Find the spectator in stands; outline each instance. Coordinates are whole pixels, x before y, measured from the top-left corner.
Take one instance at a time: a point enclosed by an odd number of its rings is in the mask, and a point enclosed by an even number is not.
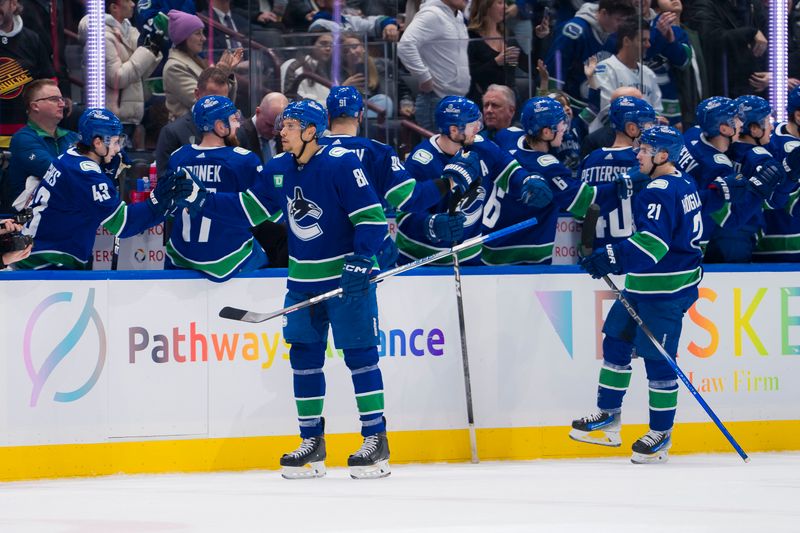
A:
[[[468,53],[471,83],[468,97],[477,103],[490,84],[498,84],[515,88],[515,73],[517,66],[527,72],[528,68],[528,57],[518,46],[510,45],[505,40],[505,0],[473,0],[470,11],[468,31],[469,38]]]
[[[65,100],[56,82],[51,79],[40,79],[33,81],[27,85],[23,96],[28,116],[27,125],[12,135],[10,149],[12,154],[6,178],[3,180],[2,203],[4,210],[12,207],[20,211],[29,204],[31,194],[41,180],[53,160],[63,153],[78,140],[78,134],[58,127],[59,122],[64,118]]]
[[[106,0],[105,37],[105,54],[106,106],[122,123],[124,132],[133,143],[134,150],[143,148],[143,129],[139,126],[144,115],[144,81],[155,70],[162,58],[161,50],[165,37],[154,27],[144,37],[142,46],[138,46],[140,33],[131,23],[130,19],[133,15],[135,3],[131,0]],[[86,42],[88,29],[88,17],[85,16],[79,23],[79,33],[82,44]]]
[[[330,91],[329,87],[312,78],[297,80],[305,74],[310,74],[330,81],[332,48],[333,44],[333,36],[328,33],[323,33],[314,38],[313,45],[308,54],[302,54],[295,59],[288,60],[281,65],[281,72],[283,92],[288,98],[295,99],[310,98],[324,105]]]
[[[69,98],[71,88],[65,55],[65,43],[67,39],[64,34],[64,0],[20,0],[23,7],[22,15],[24,27],[35,32],[48,52],[56,75],[59,88],[66,99],[65,116],[70,115],[72,102]]]
[[[0,57],[4,58],[0,72],[0,144],[0,149],[8,148],[13,134],[25,126],[26,118],[23,91],[26,85],[35,79],[44,78],[53,78],[55,74],[50,58],[50,53],[42,43],[38,35],[24,26],[21,16],[21,7],[17,0],[0,0]]]
[[[435,130],[434,113],[439,102],[444,96],[451,95],[465,96],[469,90],[468,34],[464,21],[463,11],[466,7],[466,0],[426,0],[403,34],[397,47],[397,55],[418,83],[418,92],[416,100],[416,120],[419,125],[431,131]]]
[[[594,150],[604,147],[611,147],[615,141],[616,132],[610,125],[604,124],[598,129],[584,137],[581,144],[580,158],[583,159]],[[623,86],[614,90],[610,97],[611,101],[623,96],[629,96],[639,98],[643,98],[641,91],[635,87]]]
[[[315,0],[319,10],[314,13],[308,31],[342,31],[364,33],[372,38],[395,42],[399,37],[399,29],[396,19],[385,15],[365,16],[359,15],[357,11],[347,7],[343,8],[341,13],[342,23],[338,25],[333,19],[333,8],[334,0]]]
[[[650,29],[649,24],[636,18],[629,18],[619,25],[617,32],[617,49],[615,55],[598,63],[594,75],[598,88],[590,90],[590,101],[599,108],[599,113],[589,128],[590,132],[599,128],[606,121],[611,97],[614,90],[622,86],[635,87],[641,91],[646,101],[661,115],[663,108],[660,89],[655,75],[650,68],[639,63],[639,58],[643,57],[650,45]]]
[[[510,127],[516,112],[516,101],[514,93],[508,86],[495,84],[490,84],[482,97],[482,109],[484,129],[483,132],[488,138],[493,140],[497,131]]]
[[[693,17],[688,24],[699,32],[707,67],[710,94],[727,96],[733,98],[746,94],[763,93],[768,83],[767,66],[767,15],[764,3],[760,0],[695,0],[693,7]]]
[[[357,9],[364,15],[368,16],[379,15],[384,15],[392,17],[396,17],[398,13],[398,5],[403,3],[396,0],[346,0],[347,7]]]
[[[186,144],[193,144],[199,141],[198,133],[195,127],[191,112],[187,112],[183,115],[163,128],[159,133],[155,153],[158,175],[162,176],[167,170],[167,165],[170,155],[177,149]],[[195,91],[196,99],[210,95],[227,96],[233,84],[233,79],[227,71],[217,67],[208,67],[200,74]]]
[[[571,107],[576,115],[581,115],[588,105],[589,89],[584,71],[584,64],[589,58],[602,52],[607,56],[613,52],[608,41],[609,36],[616,31],[621,22],[626,18],[633,16],[636,12],[630,0],[600,0],[599,3],[585,3],[578,10],[575,17],[569,20],[559,28],[545,58],[545,63],[551,77],[549,81],[549,90],[562,90],[569,95]],[[588,111],[583,118],[588,125],[593,119],[594,112]]]
[[[410,99],[409,91],[402,80],[395,78],[391,64],[384,58],[374,58],[368,55],[364,46],[363,38],[357,34],[349,33],[342,36],[342,52],[341,73],[339,77],[341,84],[355,87],[363,96],[366,101],[385,110],[388,116],[393,115],[394,103],[390,95],[393,89],[387,85],[395,82],[401,99],[405,96]],[[372,119],[375,115],[375,111],[367,110],[367,117]]]
[[[206,39],[203,32],[205,26],[197,16],[172,9],[169,13],[169,37],[173,44],[164,68],[164,88],[166,96],[166,106],[169,113],[170,120],[174,120],[189,111],[195,100],[195,91],[200,74],[208,65],[207,61],[199,55],[202,51]],[[232,72],[242,59],[243,49],[225,50],[216,66]],[[235,94],[235,84],[229,96],[233,101]]]
[[[245,120],[237,131],[237,135],[240,146],[256,153],[261,159],[264,164],[283,150],[280,142],[276,142],[276,130],[275,125],[281,114],[290,101],[280,92],[272,92],[265,95],[250,120]]]
[[[231,0],[210,0],[210,19],[215,23],[208,39],[208,47],[211,52],[209,56],[219,60],[225,51],[243,49],[244,44],[243,40],[248,36],[249,20],[237,10],[232,10]],[[224,32],[220,27],[228,29]]]

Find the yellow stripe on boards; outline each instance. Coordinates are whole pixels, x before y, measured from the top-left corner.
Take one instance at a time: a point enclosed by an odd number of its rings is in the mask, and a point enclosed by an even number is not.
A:
[[[280,455],[296,448],[300,441],[296,435],[215,439],[162,440],[86,444],[0,447],[0,481],[14,481],[41,478],[175,472],[199,472],[268,469],[278,469]],[[622,447],[612,448],[580,443],[568,438],[569,428],[565,426],[485,429],[477,429],[478,452],[481,460],[518,460],[591,457],[628,457],[632,443],[647,431],[647,425],[622,425]],[[392,463],[426,462],[466,462],[470,460],[468,429],[458,430],[408,431],[389,432]],[[800,420],[775,421],[732,422],[725,425],[746,452],[785,451],[800,451]],[[732,448],[713,423],[679,423],[674,430],[672,454],[733,452]],[[345,466],[348,455],[360,447],[362,439],[359,434],[331,434],[326,436],[329,467]]]

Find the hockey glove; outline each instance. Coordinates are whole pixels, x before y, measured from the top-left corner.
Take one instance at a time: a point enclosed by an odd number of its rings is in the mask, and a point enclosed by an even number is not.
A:
[[[796,178],[800,178],[800,147],[796,147],[790,152],[784,160],[784,167],[787,173],[790,174]]]
[[[608,243],[605,248],[598,249],[590,255],[579,260],[579,266],[588,273],[595,279],[599,279],[608,274],[620,274],[623,272],[622,265],[620,261],[621,257],[618,253],[618,248]]]
[[[183,167],[178,167],[174,172],[180,175],[176,184],[176,197],[175,202],[180,207],[184,207],[188,210],[190,217],[194,217],[202,211],[206,198],[207,192],[204,186],[196,176],[190,171]]]
[[[427,229],[427,235],[431,242],[435,243],[443,241],[450,242],[459,242],[463,237],[464,225],[466,218],[463,213],[457,213],[453,215],[443,214],[430,215],[426,218],[425,225]]]
[[[539,175],[530,175],[524,179],[521,188],[521,199],[524,204],[531,207],[539,209],[544,207],[551,203],[553,196],[552,191],[543,177]]]
[[[158,180],[155,188],[150,194],[148,201],[151,208],[158,214],[166,214],[176,208],[175,201],[178,194],[177,186],[178,182],[184,176],[171,171],[166,173]]]
[[[347,302],[351,302],[353,299],[365,296],[367,294],[370,282],[370,276],[373,266],[373,260],[363,255],[353,254],[345,257],[345,262],[341,277],[340,286],[343,291],[341,296]]]
[[[123,149],[118,154],[113,157],[109,163],[101,163],[101,168],[106,176],[116,184],[119,184],[119,175],[127,169],[131,167],[134,164]]]
[[[459,150],[444,168],[442,177],[452,180],[454,185],[454,189],[459,195],[463,195],[475,183],[480,181],[482,175],[479,156],[476,151],[466,152]]]
[[[629,198],[643,189],[650,180],[649,176],[644,174],[635,168],[631,168],[627,172],[617,175],[616,179],[617,189],[617,194],[620,200],[624,200]]]
[[[781,167],[772,162],[768,162],[756,168],[756,172],[748,179],[748,186],[764,200],[768,200],[771,196],[776,186],[783,180],[785,173]]]
[[[396,266],[396,263],[399,256],[399,250],[391,236],[387,235],[384,240],[381,247],[376,256],[379,266],[382,271],[390,269]]]

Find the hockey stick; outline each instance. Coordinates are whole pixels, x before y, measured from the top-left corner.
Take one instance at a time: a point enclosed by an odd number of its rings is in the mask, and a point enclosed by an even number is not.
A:
[[[388,278],[449,256],[467,248],[502,237],[532,226],[537,223],[536,217],[524,221],[502,229],[487,235],[476,236],[458,245],[412,262],[381,273],[371,280],[371,283],[378,283]],[[298,303],[270,313],[260,313],[226,306],[220,310],[219,315],[222,318],[253,323],[259,323],[297,311],[342,294],[342,288],[336,288]]]
[[[453,255],[453,264],[457,306],[462,359],[469,434],[471,458],[471,462],[475,464],[479,463],[479,459],[477,449],[477,440],[474,419],[468,354],[464,308],[462,294],[462,288],[460,267],[458,255],[457,253]],[[451,216],[457,212],[458,207],[461,196],[454,193],[449,210]]]
[[[606,274],[602,278],[625,308],[631,317],[657,349],[660,354],[680,378],[683,383],[716,425],[745,463],[749,463],[750,459],[745,452],[678,366],[676,362],[667,352],[663,346],[655,337],[633,307],[613,281]],[[600,210],[599,206],[592,204],[589,209],[585,218],[581,232],[581,256],[585,257],[592,254],[595,235],[595,229]]]

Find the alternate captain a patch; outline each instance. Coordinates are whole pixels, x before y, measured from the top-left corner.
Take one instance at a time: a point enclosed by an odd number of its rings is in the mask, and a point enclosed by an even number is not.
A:
[[[304,241],[308,241],[318,237],[324,233],[317,221],[322,217],[323,211],[317,204],[312,201],[305,198],[302,188],[298,186],[294,188],[294,198],[288,200],[289,225],[293,233],[300,239]]]

